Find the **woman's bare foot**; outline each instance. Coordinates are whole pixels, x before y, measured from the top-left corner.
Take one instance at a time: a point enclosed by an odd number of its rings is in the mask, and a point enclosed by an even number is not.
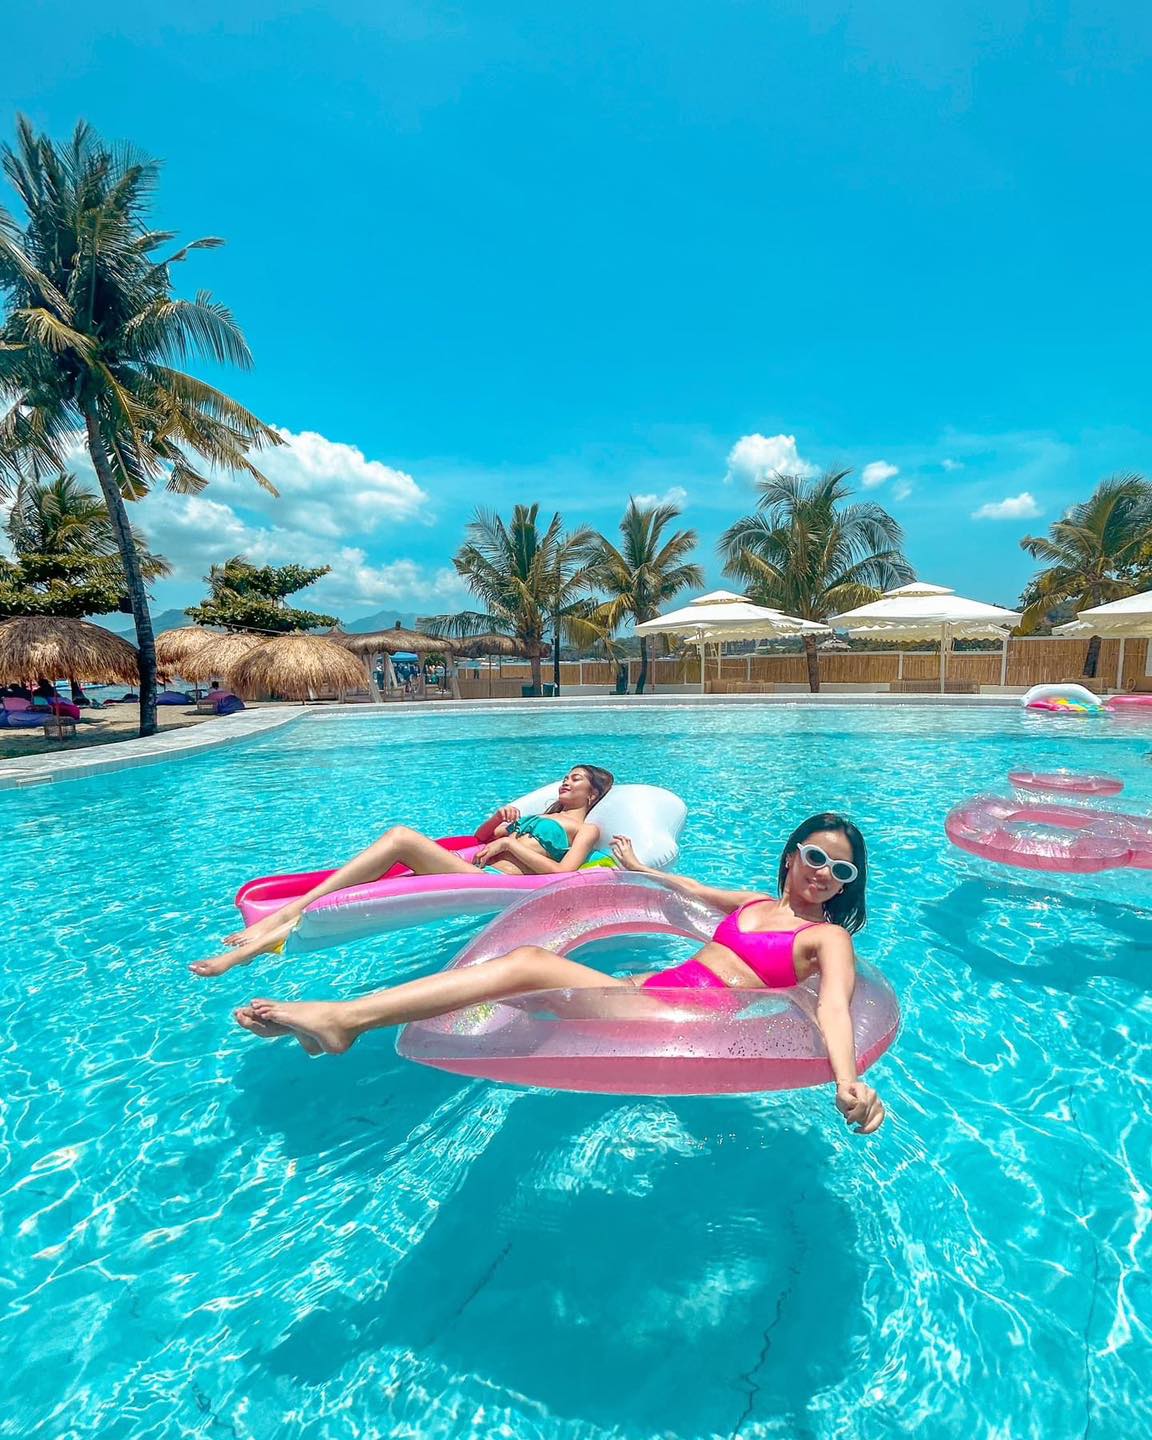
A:
[[[215,977],[223,974],[235,967],[248,964],[259,952],[258,948],[244,946],[242,948],[190,964],[189,968],[194,974],[205,977]]]
[[[281,951],[295,924],[295,920],[289,920],[269,929],[252,941],[244,943],[232,950],[205,960],[192,963],[189,968],[198,976],[216,977],[239,965],[247,965],[258,954]]]
[[[222,943],[227,946],[238,946],[257,942],[265,937],[267,933],[283,924],[286,917],[276,914],[264,917],[250,925],[240,930],[223,937]]]
[[[341,1016],[342,1006],[335,1002],[277,1002],[266,999],[254,999],[249,1007],[253,1016],[260,1024],[276,1026],[293,1033],[307,1049],[306,1041],[313,1041],[324,1053],[337,1054],[346,1052],[357,1038],[354,1028]]]
[[[278,1038],[289,1036],[294,1037],[311,1056],[323,1053],[318,1043],[307,1036],[294,1030],[287,1026],[260,1020],[255,1014],[251,1006],[239,1007],[233,1014],[237,1025],[262,1038]]]

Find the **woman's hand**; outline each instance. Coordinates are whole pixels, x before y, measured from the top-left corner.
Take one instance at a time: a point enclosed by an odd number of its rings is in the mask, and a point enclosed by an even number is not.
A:
[[[519,808],[514,805],[505,805],[496,812],[496,818],[499,823],[506,824],[513,824],[521,818],[521,813]]]
[[[860,1081],[837,1083],[835,1102],[847,1125],[862,1135],[874,1133],[883,1123],[886,1112],[883,1104],[874,1090],[868,1085]]]
[[[618,866],[623,869],[634,872],[644,872],[647,868],[640,861],[633,848],[632,843],[628,837],[618,835],[613,838],[612,845],[612,852]]]
[[[509,849],[509,843],[505,838],[500,838],[481,847],[476,853],[473,861],[477,866],[482,867],[506,856]]]

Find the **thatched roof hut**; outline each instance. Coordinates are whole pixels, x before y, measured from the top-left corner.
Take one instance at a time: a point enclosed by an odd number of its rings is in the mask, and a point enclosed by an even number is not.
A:
[[[140,683],[136,649],[125,639],[104,628],[79,619],[45,616],[19,616],[0,623],[0,684],[45,677],[50,680],[72,678],[97,684]]]
[[[405,628],[398,621],[395,626],[384,630],[357,634],[332,632],[333,640],[354,654],[368,657],[380,654],[414,653],[420,656],[435,654],[451,654],[457,651],[457,642],[428,635],[422,632]]]
[[[221,632],[195,625],[166,630],[156,637],[155,644],[157,663],[160,670],[181,673],[184,664],[209,644],[224,638]]]
[[[531,647],[518,638],[496,633],[488,633],[452,642],[458,655],[469,658],[490,657],[515,658],[531,658]],[[539,650],[540,658],[546,658],[550,653],[551,647],[544,643]]]
[[[305,700],[321,692],[363,689],[367,681],[363,663],[341,645],[326,637],[292,632],[262,641],[228,670],[229,683],[242,694],[253,695],[274,694],[283,698]]]
[[[234,632],[214,636],[211,643],[203,645],[188,656],[180,665],[180,672],[184,679],[200,682],[222,677],[230,679],[231,669],[252,650],[266,641],[268,636],[249,632]]]

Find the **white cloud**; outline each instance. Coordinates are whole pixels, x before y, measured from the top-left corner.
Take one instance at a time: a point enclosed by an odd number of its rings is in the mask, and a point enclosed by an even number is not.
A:
[[[649,507],[660,505],[670,505],[683,508],[688,498],[688,491],[683,487],[674,485],[670,487],[662,494],[651,493],[634,495],[633,499],[638,506]]]
[[[1039,516],[1042,512],[1033,495],[1027,490],[1014,497],[1008,497],[998,502],[988,502],[972,513],[972,518],[999,520],[1033,518]]]
[[[861,477],[863,487],[868,489],[877,487],[899,474],[898,467],[882,460],[878,460],[869,463],[864,466]]]
[[[901,481],[893,487],[890,493],[892,500],[898,502],[908,498],[912,491],[913,487],[910,481]]]
[[[950,458],[946,458],[941,461],[941,465],[944,470],[949,473],[958,471],[964,468],[964,463]]]
[[[399,610],[434,604],[450,608],[463,606],[467,593],[453,568],[426,569],[413,559],[371,556],[362,543],[387,523],[389,528],[403,522],[421,519],[430,506],[430,497],[409,474],[366,456],[359,448],[310,432],[280,430],[286,445],[253,457],[281,493],[277,498],[260,489],[248,476],[229,474],[213,476],[209,489],[199,495],[178,495],[160,488],[129,508],[131,519],[145,532],[151,548],[167,557],[173,568],[171,580],[161,583],[185,596],[198,594],[210,566],[240,553],[256,564],[332,565],[332,573],[301,593],[300,603],[322,609],[395,604]],[[77,471],[95,488],[95,480],[80,436],[71,458]]]
[[[340,608],[367,604],[408,609],[429,605],[448,609],[475,608],[475,603],[453,567],[440,567],[430,572],[416,562],[406,558],[375,565],[370,563],[364,551],[356,547],[345,547],[327,561],[332,564],[332,573],[300,593],[305,604],[318,604]]]
[[[374,533],[383,523],[398,523],[418,518],[429,504],[429,497],[409,474],[366,456],[357,446],[331,440],[315,432],[294,433],[279,427],[285,445],[255,454],[253,460],[279,491],[279,497],[270,496],[245,475],[227,474],[213,478],[213,491],[244,507],[272,517],[281,525],[297,526],[331,538]]]
[[[726,484],[738,481],[753,483],[779,473],[809,476],[818,473],[818,467],[799,457],[795,436],[780,434],[769,437],[757,433],[741,437],[731,449],[727,458]]]

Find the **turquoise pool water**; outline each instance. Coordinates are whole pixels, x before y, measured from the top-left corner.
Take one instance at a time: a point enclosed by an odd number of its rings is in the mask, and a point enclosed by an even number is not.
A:
[[[1152,1309],[1147,1267],[1152,1183],[1152,876],[1120,873],[1071,881],[985,867],[948,847],[941,822],[957,798],[997,785],[1016,764],[1104,771],[1125,779],[1130,809],[1152,809],[1152,725],[1065,721],[1016,710],[677,708],[313,716],[266,739],[160,766],[0,796],[0,930],[7,950],[0,979],[1,1353],[0,1435],[83,1437],[510,1437],[514,1440],[763,1436],[828,1440],[898,1437],[1152,1437],[1146,1401]],[[902,1039],[871,1075],[890,1107],[890,1124],[870,1142],[845,1133],[826,1094],[677,1102],[505,1091],[403,1064],[386,1034],[370,1037],[344,1058],[309,1061],[292,1042],[259,1042],[232,1027],[229,1008],[253,994],[349,995],[436,967],[476,926],[464,921],[195,981],[184,968],[235,923],[230,897],[244,878],[343,858],[393,820],[444,833],[581,759],[679,790],[691,806],[682,869],[747,885],[771,874],[781,838],[806,812],[832,804],[857,818],[872,848],[871,922],[858,943],[898,987],[907,1017]]]

